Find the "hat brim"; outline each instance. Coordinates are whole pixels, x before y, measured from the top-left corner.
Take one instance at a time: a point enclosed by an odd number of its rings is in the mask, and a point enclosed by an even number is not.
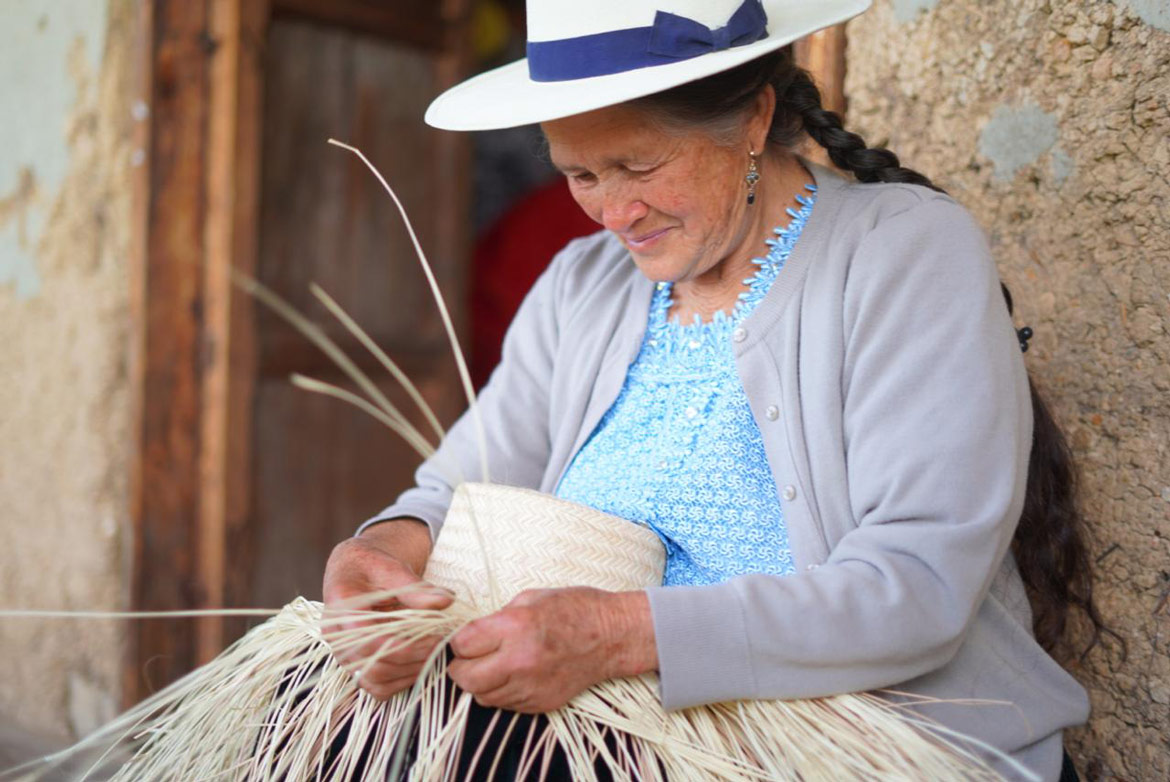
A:
[[[821,0],[797,5],[790,2],[764,3],[769,15],[769,35],[755,43],[668,64],[608,75],[569,81],[537,82],[530,79],[526,58],[476,76],[445,91],[432,102],[424,116],[427,124],[440,129],[465,131],[498,129],[532,124],[579,114],[645,96],[727,70],[769,53],[816,31],[845,21],[867,10],[872,0]]]

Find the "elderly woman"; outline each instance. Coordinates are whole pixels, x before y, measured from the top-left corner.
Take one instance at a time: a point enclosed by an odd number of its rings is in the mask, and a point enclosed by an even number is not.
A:
[[[1058,641],[1069,602],[1089,606],[1064,442],[1031,388],[986,241],[966,211],[886,150],[869,149],[829,111],[785,44],[864,10],[867,1],[724,0],[592,3],[529,2],[529,59],[461,84],[434,102],[427,120],[442,128],[475,129],[541,122],[552,158],[583,210],[606,230],[566,246],[532,290],[510,329],[500,365],[480,397],[493,479],[544,491],[652,526],[668,549],[664,585],[626,594],[579,588],[526,593],[501,611],[467,626],[452,639],[451,677],[482,705],[538,714],[554,709],[599,680],[657,670],[666,708],[740,699],[802,698],[886,688],[947,700],[979,699],[1003,704],[932,706],[932,718],[1010,754],[1045,780],[1062,778],[1061,730],[1085,721],[1088,707],[1084,690],[1044,651]],[[478,474],[474,428],[463,419],[418,474],[418,485],[333,551],[325,577],[326,602],[418,582],[453,491],[437,466],[444,458]],[[382,698],[411,684],[432,644],[422,643],[382,658],[361,683]],[[806,136],[824,147],[845,176],[803,160],[793,150]],[[413,607],[443,604],[435,595],[402,597]]]

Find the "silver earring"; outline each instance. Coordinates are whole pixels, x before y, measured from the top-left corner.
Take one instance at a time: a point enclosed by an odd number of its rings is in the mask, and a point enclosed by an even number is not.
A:
[[[755,202],[756,196],[756,187],[761,177],[758,169],[756,157],[757,153],[749,150],[749,169],[744,178],[748,188],[747,197],[747,204],[752,206]]]

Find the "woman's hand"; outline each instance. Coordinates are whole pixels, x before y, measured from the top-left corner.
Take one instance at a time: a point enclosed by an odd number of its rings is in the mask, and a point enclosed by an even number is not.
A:
[[[482,705],[529,713],[541,713],[557,709],[588,687],[605,679],[642,674],[657,668],[657,657],[648,598],[643,592],[614,593],[586,587],[525,591],[498,612],[468,624],[453,637],[450,646],[456,657],[449,666],[450,677]]]
[[[395,589],[423,582],[418,574],[422,572],[431,548],[430,534],[425,524],[413,519],[400,519],[373,525],[359,536],[342,541],[333,549],[326,566],[323,587],[324,600],[327,612],[348,600],[368,593]],[[337,659],[350,670],[365,669],[357,684],[376,698],[385,699],[413,684],[425,661],[439,639],[425,639],[382,655],[365,670],[366,661],[384,647],[391,636],[389,632],[378,636],[357,647],[333,650]],[[368,607],[377,610],[391,610],[396,608],[441,609],[450,604],[450,598],[429,591],[409,593]],[[339,625],[338,630],[353,629],[364,623],[356,622]]]

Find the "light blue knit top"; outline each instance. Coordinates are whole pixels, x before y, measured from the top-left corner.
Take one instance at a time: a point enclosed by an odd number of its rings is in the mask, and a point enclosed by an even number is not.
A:
[[[714,584],[745,573],[790,574],[793,568],[786,527],[760,433],[737,374],[731,339],[734,331],[770,289],[807,221],[815,200],[815,187],[808,185],[809,195],[795,196],[801,208],[788,210],[792,220],[786,228],[776,228],[766,258],[752,260],[759,267],[730,314],[718,312],[710,322],[686,324],[666,317],[672,303],[670,283],[660,283],[654,292],[646,332],[638,355],[630,367],[621,392],[570,465],[557,488],[557,496],[624,518],[646,523],[657,532],[668,549],[664,585]]]

